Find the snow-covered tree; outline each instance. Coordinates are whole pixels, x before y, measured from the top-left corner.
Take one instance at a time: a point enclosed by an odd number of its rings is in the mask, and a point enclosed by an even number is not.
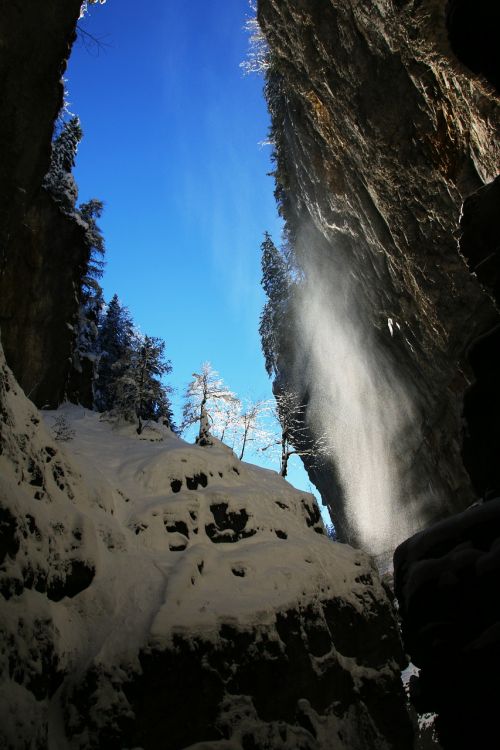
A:
[[[81,281],[79,314],[75,333],[74,368],[81,371],[81,363],[84,358],[93,361],[93,368],[97,367],[99,355],[98,348],[98,326],[100,314],[104,304],[103,292],[99,280],[103,275],[105,246],[103,235],[96,221],[101,215],[103,208],[103,203],[95,198],[88,202],[79,206],[78,213],[86,226],[85,237],[88,253],[86,265]],[[94,379],[98,373],[94,372]]]
[[[80,19],[84,16],[88,9],[88,5],[93,4],[105,4],[107,0],[83,0],[81,7],[80,14]]]
[[[133,330],[133,323],[128,309],[121,305],[116,293],[111,300],[102,319],[99,330],[98,345],[100,354],[96,387],[96,406],[99,411],[108,411],[112,409],[116,401],[116,382],[124,373],[132,356]]]
[[[163,418],[171,422],[172,416],[168,394],[169,389],[161,380],[164,375],[171,372],[172,368],[170,362],[164,359],[165,343],[160,338],[147,336],[134,336],[128,364],[123,367],[123,371],[116,383],[116,402],[113,409],[133,421],[138,420],[138,434],[142,433],[144,421]]]
[[[172,371],[171,362],[165,359],[165,343],[159,338],[141,334],[135,329],[128,309],[121,305],[116,293],[109,304],[100,326],[99,337],[100,356],[96,389],[96,405],[99,410],[112,413],[118,418],[138,423],[138,433],[141,434],[145,420],[161,420],[176,432],[169,395],[171,388],[163,382],[163,377]]]
[[[280,473],[284,478],[287,474],[289,458],[294,454],[302,457],[308,456],[319,465],[329,453],[329,447],[327,437],[324,433],[312,439],[306,420],[306,404],[302,403],[296,394],[290,390],[283,390],[274,397],[276,402],[272,412],[274,419],[274,435],[267,445],[263,446],[261,451],[279,452]]]
[[[184,398],[182,431],[194,424],[199,423],[199,431],[196,442],[203,446],[212,444],[211,433],[211,424],[218,418],[216,413],[222,409],[222,405],[236,400],[236,396],[227,387],[209,362],[205,362],[202,366],[200,373],[193,373],[193,380],[188,384]]]
[[[236,396],[231,400],[221,400],[217,408],[212,412],[211,416],[210,433],[221,441],[233,448],[237,439],[240,424],[241,410],[241,402]]]
[[[85,235],[85,240],[88,250],[88,259],[84,275],[82,279],[82,301],[85,302],[89,298],[96,296],[96,291],[102,296],[102,291],[98,281],[102,277],[104,269],[105,242],[100,228],[97,223],[97,219],[101,217],[104,206],[103,202],[94,198],[85,203],[81,204],[78,208],[78,212],[81,219],[86,224]]]
[[[52,430],[55,440],[63,442],[67,442],[72,440],[75,436],[75,431],[71,428],[67,419],[64,414],[59,414],[54,420],[52,427]]]
[[[63,211],[68,214],[74,214],[78,194],[78,190],[72,172],[74,166],[79,143],[83,136],[79,118],[75,116],[64,122],[60,132],[52,143],[52,149],[50,166],[42,185],[53,197]]]
[[[244,27],[249,35],[249,46],[246,58],[240,65],[246,75],[253,73],[263,74],[268,70],[271,64],[271,56],[267,41],[257,19],[257,9],[255,0],[250,0],[249,5],[251,11],[251,15],[247,17]]]
[[[254,402],[248,399],[243,402],[238,418],[237,437],[237,447],[239,460],[243,460],[244,454],[250,443],[255,444],[259,449],[266,445],[272,440],[272,436],[267,426],[264,422],[264,418],[271,412],[271,406],[269,401],[261,400]]]
[[[285,308],[290,292],[291,283],[289,269],[289,265],[285,256],[275,245],[270,235],[266,232],[261,248],[262,252],[261,262],[262,268],[262,276],[261,283],[268,299],[264,306],[260,320],[259,331],[263,353],[264,353],[266,370],[270,376],[277,373],[278,367],[277,363],[280,349],[280,340],[286,314]]]

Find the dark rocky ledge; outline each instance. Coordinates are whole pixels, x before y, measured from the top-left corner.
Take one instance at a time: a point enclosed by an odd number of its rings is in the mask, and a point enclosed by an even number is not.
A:
[[[410,681],[412,701],[419,712],[437,712],[436,726],[444,750],[463,750],[475,747],[488,749],[496,746],[499,731],[497,674],[500,667],[500,601],[498,595],[500,588],[500,499],[498,497],[426,529],[403,543],[396,551],[394,559],[396,595],[399,603],[405,646],[414,664],[421,669],[419,677]]]

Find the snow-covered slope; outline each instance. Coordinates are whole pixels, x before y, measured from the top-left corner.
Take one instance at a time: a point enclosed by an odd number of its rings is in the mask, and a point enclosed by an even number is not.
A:
[[[0,590],[2,595],[0,666],[1,744],[7,748],[158,748],[174,750],[185,748],[336,748],[343,750],[410,747],[410,732],[398,679],[398,662],[402,657],[391,610],[370,559],[360,552],[326,538],[314,498],[291,487],[278,474],[241,462],[221,443],[202,448],[190,445],[155,425],[138,437],[133,427],[115,428],[96,414],[71,405],[40,415],[22,393],[4,363],[1,370]],[[61,413],[74,437],[66,442],[53,440],[53,425]]]

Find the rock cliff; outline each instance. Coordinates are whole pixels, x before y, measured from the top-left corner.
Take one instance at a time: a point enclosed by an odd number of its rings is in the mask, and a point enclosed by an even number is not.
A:
[[[331,438],[334,458],[328,463],[309,462],[308,471],[327,502],[340,535],[378,551],[443,516],[448,516],[403,542],[394,555],[395,581],[406,649],[422,673],[410,681],[416,710],[438,712],[436,723],[443,748],[494,747],[498,733],[495,676],[499,666],[499,614],[495,595],[499,577],[499,373],[500,146],[499,51],[493,37],[500,21],[499,4],[458,0],[379,0],[371,4],[346,0],[259,0],[259,19],[271,49],[267,88],[275,147],[277,196],[305,281],[300,303],[288,311],[296,335],[287,335],[281,350],[275,389],[293,385],[308,405],[310,432]],[[478,495],[486,502],[464,511]]]
[[[0,8],[0,96],[2,103],[0,118],[0,140],[2,147],[0,170],[0,325],[7,358],[22,386],[39,405],[61,403],[69,371],[73,337],[71,326],[78,309],[75,289],[88,253],[81,228],[63,215],[41,188],[42,179],[49,166],[52,134],[56,118],[63,102],[62,77],[74,38],[81,0],[48,0],[42,4],[35,0],[13,0]]]
[[[381,533],[389,545],[426,523],[469,505],[474,494],[462,458],[464,395],[476,376],[468,352],[499,324],[497,303],[498,229],[490,209],[492,228],[487,237],[479,213],[488,214],[487,204],[496,205],[500,123],[494,46],[479,52],[479,34],[496,21],[499,10],[484,2],[467,15],[465,2],[380,0],[371,4],[342,0],[260,0],[258,17],[269,44],[271,60],[267,89],[275,146],[277,195],[294,244],[297,259],[309,279],[309,290],[294,318],[295,343],[282,352],[276,388],[290,382],[309,403],[311,432],[333,429],[334,460],[320,467],[310,466],[310,475],[328,504],[341,538],[358,539],[368,547],[383,547],[383,540],[373,540],[370,529],[380,523],[384,515],[411,520],[395,533]],[[466,463],[478,492],[496,481],[496,475],[482,466],[478,428],[467,426]],[[373,469],[362,486],[356,477],[365,456],[376,456]],[[373,409],[355,407],[368,392]],[[350,394],[344,400],[336,395],[337,385]],[[385,466],[377,492],[376,469]],[[387,514],[382,509],[389,495],[394,497]],[[358,368],[348,364],[358,357]]]

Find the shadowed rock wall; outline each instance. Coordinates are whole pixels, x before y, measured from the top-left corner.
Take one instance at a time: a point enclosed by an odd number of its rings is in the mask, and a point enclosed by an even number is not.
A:
[[[500,606],[496,595],[500,582],[500,499],[498,497],[426,529],[408,540],[397,549],[394,557],[396,594],[399,602],[406,648],[415,664],[421,670],[418,678],[411,678],[410,690],[414,704],[420,712],[438,712],[437,727],[444,750],[460,750],[472,747],[493,748],[496,744],[499,730],[497,673],[500,666]]]
[[[22,386],[39,405],[56,403],[62,399],[71,355],[72,333],[69,327],[78,309],[74,286],[88,251],[83,246],[81,229],[61,214],[40,187],[49,164],[54,122],[63,102],[63,85],[61,80],[75,35],[75,29],[80,10],[81,0],[15,0],[0,7],[0,99],[2,103],[0,118],[0,326],[6,355]]]

